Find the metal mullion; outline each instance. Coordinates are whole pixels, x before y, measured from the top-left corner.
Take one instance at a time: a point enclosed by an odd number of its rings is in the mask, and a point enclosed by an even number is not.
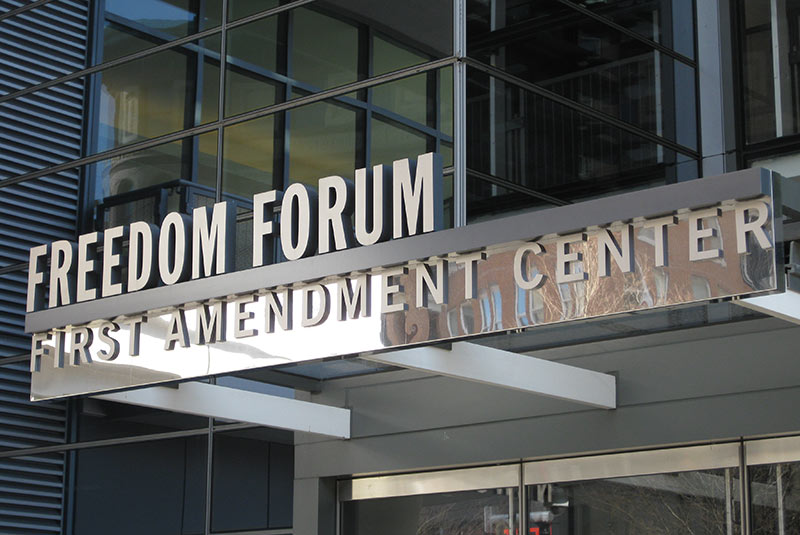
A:
[[[56,0],[39,0],[14,9],[0,15],[0,21],[1,21],[14,16],[47,4],[52,2]]]
[[[455,59],[453,63],[453,92],[453,164],[454,168],[453,179],[453,226],[458,227],[467,225],[467,208],[466,204],[467,194],[466,151],[466,65],[467,46],[466,29],[466,0],[453,0],[453,52]]]
[[[673,58],[694,68],[697,68],[697,62],[657,42],[645,37],[614,22],[602,15],[597,14],[588,9],[569,0],[555,0],[555,1],[588,17],[620,32],[631,38],[643,43],[666,54]]]
[[[472,169],[467,169],[467,174],[472,175],[484,181],[497,185],[506,189],[525,194],[552,204],[558,206],[565,206],[572,203],[567,201],[548,195],[509,180]]]
[[[160,45],[97,65],[86,68],[55,79],[51,80],[5,95],[0,96],[0,103],[17,98],[31,92],[37,91],[91,74],[98,72],[107,68],[115,67],[171,48],[180,46],[212,35],[220,31],[220,27],[215,27],[187,36],[169,41]],[[273,9],[243,18],[226,26],[229,30],[247,23],[274,15],[310,3],[316,0],[299,0],[292,3],[277,7]],[[15,11],[31,9],[28,5]],[[0,21],[11,14],[0,15]],[[48,3],[54,0],[45,0],[40,3]]]
[[[227,40],[228,26],[227,22],[228,12],[228,0],[222,0],[221,37],[220,47],[219,68],[217,115],[217,147],[216,170],[216,193],[215,198],[217,203],[222,200],[223,183],[223,159],[224,127],[223,123],[224,117],[225,95],[227,71]]]
[[[133,436],[72,443],[59,445],[0,451],[0,459],[55,453],[62,453],[77,450],[130,444],[137,443],[205,435],[209,432],[208,427],[195,429]],[[215,431],[231,431],[258,428],[259,425],[244,423],[237,423],[213,426]]]
[[[152,47],[145,50],[80,70],[61,77],[38,84],[6,95],[0,96],[0,103],[15,99],[30,93],[38,91],[92,74],[114,67],[125,64],[162,51],[172,48],[176,48],[196,40],[207,37],[219,32],[219,28],[214,28]]]
[[[408,68],[377,76],[371,79],[350,83],[339,87],[248,112],[196,127],[164,135],[154,138],[63,163],[43,169],[5,179],[0,181],[0,188],[82,166],[178,140],[195,135],[214,131],[220,126],[230,126],[273,114],[342,95],[375,85],[404,78],[457,63],[456,57],[448,57],[425,64]]]
[[[548,100],[564,106],[574,111],[593,118],[599,121],[621,129],[629,133],[646,139],[698,160],[701,156],[697,151],[626,122],[613,116],[572,100],[568,98],[517,77],[495,67],[490,66],[471,58],[465,58],[465,62],[470,66],[506,82],[543,97]]]

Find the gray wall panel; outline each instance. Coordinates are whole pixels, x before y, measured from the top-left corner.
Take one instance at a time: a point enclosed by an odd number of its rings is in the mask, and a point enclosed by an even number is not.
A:
[[[296,469],[299,477],[343,475],[388,470],[409,470],[527,458],[731,439],[744,436],[799,432],[800,424],[793,408],[800,400],[800,364],[794,350],[800,340],[800,329],[768,319],[740,326],[736,324],[693,331],[717,334],[712,338],[681,342],[682,332],[671,333],[672,343],[665,343],[665,335],[625,339],[626,348],[559,359],[580,367],[618,373],[619,408],[612,411],[597,410],[486,386],[437,377],[392,381],[393,373],[383,374],[385,385],[371,384],[359,386],[353,378],[314,398],[328,403],[349,406],[353,412],[353,438],[349,441],[323,441],[318,437],[298,437]],[[751,331],[753,326],[772,327],[762,332],[735,334],[738,329]]]

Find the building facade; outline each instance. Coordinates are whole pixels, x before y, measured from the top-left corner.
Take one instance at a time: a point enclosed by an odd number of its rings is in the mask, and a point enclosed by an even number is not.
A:
[[[348,409],[352,417],[349,440],[125,404],[85,395],[31,403],[31,334],[24,332],[30,248],[142,221],[158,225],[167,216],[224,201],[235,208],[235,270],[252,269],[253,195],[331,176],[353,177],[354,171],[434,152],[442,157],[444,229],[480,229],[538,212],[551,219],[615,203],[669,184],[696,193],[717,176],[762,166],[791,180],[800,175],[800,73],[796,67],[798,4],[792,0],[720,0],[712,3],[671,0],[437,0],[396,2],[356,0],[39,0],[0,0],[0,482],[0,533],[100,533],[405,534],[790,533],[800,529],[800,367],[794,353],[800,331],[791,321],[753,310],[715,293],[730,273],[756,280],[759,264],[723,256],[696,270],[677,261],[670,272],[656,270],[636,292],[618,291],[634,312],[609,316],[587,312],[592,292],[581,282],[528,289],[502,270],[481,270],[472,298],[455,290],[435,314],[384,327],[384,335],[408,342],[466,336],[478,346],[614,375],[617,407],[609,410],[376,361],[360,354],[205,376],[214,385]],[[790,279],[796,267],[792,243],[800,229],[787,212],[774,245]],[[734,232],[720,224],[713,247],[732,246]],[[273,242],[268,264],[288,262],[280,246]],[[686,305],[668,306],[676,287],[687,291]],[[653,245],[656,235],[640,229],[632,239]]]

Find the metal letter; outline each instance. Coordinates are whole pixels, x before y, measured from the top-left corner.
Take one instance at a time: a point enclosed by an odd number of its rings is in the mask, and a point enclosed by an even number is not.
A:
[[[390,189],[389,182],[391,178],[391,170],[385,171],[383,165],[374,165],[370,173],[364,168],[355,170],[355,236],[360,245],[371,245],[380,241],[384,241],[389,238],[389,228],[387,217],[389,211],[388,194]],[[368,214],[371,214],[371,231],[367,231],[368,219]]]
[[[76,300],[76,302],[88,301],[96,298],[97,294],[97,289],[96,282],[98,278],[95,273],[97,254],[96,247],[89,247],[98,242],[102,234],[98,232],[84,234],[79,236],[78,241]]]
[[[122,294],[123,290],[121,271],[119,267],[122,261],[122,242],[128,232],[123,226],[119,226],[104,230],[104,241],[102,277],[102,296],[105,297]]]
[[[696,261],[723,257],[723,251],[719,249],[704,249],[703,239],[717,237],[717,230],[714,228],[707,228],[703,226],[703,220],[707,218],[718,217],[722,215],[721,209],[715,208],[691,212],[689,216],[689,261]]]
[[[44,306],[45,289],[43,284],[44,280],[44,271],[39,270],[44,262],[40,261],[49,253],[50,246],[47,244],[31,247],[29,255],[29,263],[26,312],[33,312],[42,309]]]
[[[610,262],[612,258],[619,268],[622,273],[629,273],[634,271],[634,258],[633,249],[634,245],[633,234],[633,226],[629,224],[625,224],[620,231],[621,243],[618,243],[611,230],[607,229],[601,229],[597,234],[597,247],[598,277],[606,277],[610,275],[611,266]]]
[[[225,301],[214,301],[213,303],[207,304],[201,304],[196,310],[198,318],[197,338],[196,343],[200,345],[225,341],[227,307]]]
[[[127,291],[132,292],[155,286],[158,279],[158,271],[153,268],[157,261],[157,251],[153,244],[159,237],[159,229],[154,225],[143,222],[133,222],[129,228],[128,269],[128,278]]]
[[[164,349],[168,351],[173,350],[177,341],[184,348],[189,346],[189,338],[188,331],[186,326],[185,313],[182,308],[177,308],[172,313],[168,324],[168,328],[165,337],[165,344]]]
[[[109,334],[109,332],[116,332],[120,330],[119,325],[114,322],[108,321],[101,324],[98,335],[101,342],[102,342],[108,346],[108,350],[102,349],[97,352],[97,357],[102,360],[107,361],[114,361],[120,354],[120,343]]]
[[[527,264],[526,260],[529,253],[536,255],[544,254],[546,249],[537,242],[530,242],[519,247],[515,253],[513,268],[514,278],[517,286],[522,289],[527,290],[540,288],[545,282],[547,277],[543,274],[537,272],[537,274],[529,280],[526,277],[527,270],[526,268]]]
[[[343,321],[347,318],[354,319],[358,317],[369,317],[371,314],[371,275],[365,273],[359,275],[353,279],[345,277],[340,279],[337,284],[336,317],[338,321]],[[352,287],[352,281],[355,281],[355,291]]]
[[[235,316],[234,321],[234,334],[235,338],[244,338],[254,336],[258,333],[257,329],[245,329],[245,322],[253,318],[254,317],[254,313],[245,309],[245,305],[255,302],[258,297],[254,294],[250,294],[239,298],[234,301],[234,312]]]
[[[67,305],[73,302],[75,292],[74,281],[75,267],[73,263],[73,259],[76,255],[76,244],[65,240],[59,240],[51,244],[51,250],[49,294],[49,308],[53,308],[61,305]]]
[[[393,190],[392,203],[393,225],[393,239],[441,229],[443,218],[442,183],[442,164],[441,155],[434,153],[428,153],[419,156],[416,162],[411,162],[407,159],[393,161]],[[411,176],[414,172],[413,182]]]
[[[291,288],[286,288],[282,293],[282,304],[277,298],[277,293],[270,291],[265,294],[265,305],[266,311],[265,329],[267,333],[271,333],[275,332],[275,320],[277,319],[283,331],[288,331],[292,329],[293,325],[293,292]]]
[[[264,265],[270,259],[271,261],[272,237],[275,231],[275,224],[272,203],[279,201],[283,198],[283,193],[276,190],[272,190],[267,192],[259,193],[253,196],[253,228],[252,267],[256,267]]]
[[[70,366],[78,366],[83,363],[92,364],[92,358],[89,349],[93,341],[93,333],[91,329],[87,327],[71,328],[71,339],[69,355],[69,362]]]
[[[444,259],[438,259],[429,263],[421,263],[417,265],[415,269],[416,275],[416,308],[428,307],[428,294],[430,294],[435,304],[447,304],[448,298],[448,262]],[[430,271],[430,267],[435,267],[436,271],[436,279],[435,283]]]
[[[53,368],[64,368],[66,359],[65,356],[66,351],[65,350],[67,343],[66,336],[67,334],[65,330],[57,330],[53,332],[54,346],[54,351]]]
[[[301,321],[302,327],[309,327],[318,325],[327,320],[330,310],[330,297],[328,289],[324,285],[318,284],[308,285],[302,288],[302,312]],[[313,299],[314,295],[319,296],[319,307],[314,314]]]
[[[316,238],[317,225],[316,221],[318,204],[316,192],[309,190],[303,183],[293,183],[285,191],[281,207],[280,227],[281,245],[284,256],[289,260],[295,260],[313,254]]]
[[[404,302],[394,303],[392,296],[404,293],[404,287],[399,283],[395,284],[391,284],[391,279],[397,276],[408,275],[408,267],[402,267],[385,270],[380,274],[381,280],[381,313],[385,314],[393,312],[408,310],[408,304]]]
[[[193,210],[192,236],[192,279],[229,272],[234,270],[236,222],[235,204],[224,201],[214,204],[213,209],[204,205]],[[208,221],[209,213],[211,214],[211,220],[210,227]]]
[[[319,179],[318,184],[319,202],[318,253],[322,254],[334,250],[341,250],[350,247],[353,241],[353,230],[351,224],[351,220],[353,209],[353,192],[354,188],[352,183],[339,176],[330,176]],[[334,244],[331,249],[331,240]]]
[[[188,216],[175,212],[171,212],[163,219],[159,239],[159,249],[158,256],[160,276],[165,285],[170,285],[187,279],[189,272],[188,259],[189,255],[187,237],[190,231],[191,222]]]
[[[582,262],[584,255],[580,252],[570,252],[570,243],[586,242],[588,236],[584,233],[579,233],[573,235],[561,237],[556,244],[557,249],[556,272],[556,281],[558,284],[577,281],[587,280],[588,276],[582,268],[580,272],[573,272],[571,264],[574,262]]]
[[[41,358],[44,356],[53,356],[56,349],[51,346],[46,345],[43,343],[52,340],[52,336],[50,332],[41,332],[39,333],[34,333],[31,338],[32,343],[31,350],[31,358],[30,369],[31,373],[37,372],[41,371]]]
[[[773,247],[772,241],[763,227],[769,222],[770,210],[769,205],[763,201],[758,200],[744,203],[737,203],[735,210],[735,218],[737,238],[737,254],[750,253],[746,236],[748,232],[752,233],[761,248],[767,250]],[[758,214],[755,219],[748,222],[747,219],[751,217],[754,210]]]
[[[454,259],[455,262],[464,266],[465,280],[465,299],[474,299],[477,293],[478,279],[476,275],[478,261],[484,260],[488,257],[484,251],[456,256]]]
[[[669,265],[668,250],[669,252],[668,241],[668,226],[678,224],[678,218],[675,216],[669,216],[645,221],[642,228],[654,228],[655,267],[663,267]]]
[[[142,315],[138,316],[133,316],[124,320],[124,323],[129,326],[130,331],[129,344],[129,348],[128,352],[129,356],[138,356],[140,352],[140,348],[141,328],[142,324],[147,323],[148,319],[146,315]]]

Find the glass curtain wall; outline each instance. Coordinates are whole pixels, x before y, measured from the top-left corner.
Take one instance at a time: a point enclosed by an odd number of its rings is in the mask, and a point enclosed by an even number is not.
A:
[[[252,194],[301,182],[314,185],[319,178],[336,174],[352,179],[355,170],[433,151],[442,153],[447,174],[452,176],[453,138],[452,11],[450,0],[418,1],[381,5],[348,0],[305,2],[260,2],[229,0],[224,14],[221,0],[185,2],[146,1],[136,5],[108,0],[101,15],[103,38],[97,45],[95,62],[127,56],[130,60],[92,75],[94,132],[88,155],[110,155],[94,163],[88,175],[91,182],[89,202],[95,230],[139,220],[158,222],[169,211],[189,212],[195,207],[226,199],[237,207],[242,235],[236,269],[250,268],[248,229]],[[447,197],[446,214],[451,214],[452,192]]]
[[[762,166],[771,168],[788,177],[800,176],[800,159],[797,147],[800,140],[800,35],[800,3],[796,0],[741,0],[737,2],[738,12],[738,29],[740,92],[740,143],[743,149],[743,165],[750,167]]]
[[[565,204],[618,191],[665,184],[698,177],[697,65],[695,59],[694,5],[692,1],[635,1],[581,2],[565,0],[468,0],[467,47],[467,199],[469,221],[507,210]]]

